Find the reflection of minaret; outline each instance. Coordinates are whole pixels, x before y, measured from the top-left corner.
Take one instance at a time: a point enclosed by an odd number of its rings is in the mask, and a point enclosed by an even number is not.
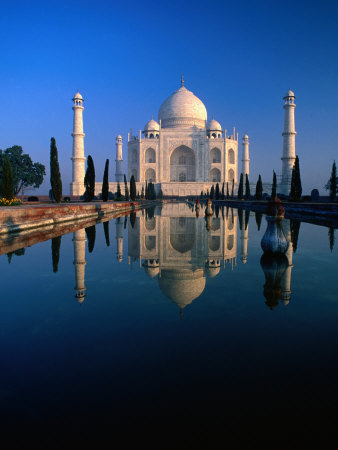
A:
[[[121,219],[120,217],[116,219],[116,232],[117,252],[117,258],[118,262],[121,262],[123,259],[123,224]]]
[[[293,265],[292,260],[293,251],[293,247],[291,239],[291,233],[290,220],[285,219],[282,224],[285,236],[289,243],[288,249],[285,254],[288,261],[288,265],[286,269],[281,282],[282,292],[282,299],[285,306],[290,302],[291,288],[291,274]]]
[[[74,241],[74,260],[75,270],[76,284],[75,288],[77,301],[80,303],[84,302],[86,289],[85,284],[85,267],[86,263],[85,256],[85,250],[86,242],[85,229],[81,229],[74,232],[73,243]]]
[[[249,231],[248,217],[246,217],[245,225],[242,225],[241,234],[241,260],[243,264],[246,264],[247,260],[248,248],[248,229]]]

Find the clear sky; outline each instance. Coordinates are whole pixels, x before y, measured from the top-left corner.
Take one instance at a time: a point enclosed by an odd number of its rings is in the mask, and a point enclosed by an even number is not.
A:
[[[321,189],[329,177],[333,160],[338,160],[338,1],[212,1],[168,1],[164,2],[124,1],[0,1],[0,149],[19,144],[35,160],[45,164],[48,172],[41,192],[47,193],[49,188],[49,153],[50,137],[56,137],[65,195],[69,192],[71,178],[72,128],[72,97],[78,89],[85,99],[84,110],[85,153],[93,155],[97,180],[101,181],[105,159],[110,158],[110,179],[114,180],[115,136],[121,132],[124,139],[124,157],[125,163],[127,134],[131,127],[136,134],[152,116],[156,119],[160,104],[179,86],[181,73],[185,75],[186,86],[205,103],[209,119],[213,116],[230,132],[235,125],[241,138],[245,132],[250,136],[250,180],[255,182],[260,172],[264,181],[272,181],[272,169],[281,172],[283,115],[282,98],[289,87],[296,93],[296,151],[299,156],[304,194],[315,188]]]

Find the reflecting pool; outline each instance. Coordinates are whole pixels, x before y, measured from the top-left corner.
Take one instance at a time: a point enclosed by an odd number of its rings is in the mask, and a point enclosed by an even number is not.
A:
[[[289,242],[288,251],[281,257],[264,256],[260,244],[267,225],[264,214],[219,207],[210,218],[185,203],[169,203],[101,223],[72,224],[60,237],[56,230],[41,230],[34,236],[16,236],[0,242],[1,289],[0,315],[1,351],[0,394],[1,433],[7,446],[57,447],[65,442],[73,446],[100,445],[107,441],[116,448],[219,448],[258,436],[262,439],[291,440],[300,434],[305,439],[319,432],[324,439],[335,426],[338,391],[338,339],[337,248],[334,244],[335,229],[287,219],[283,220],[283,230]]]

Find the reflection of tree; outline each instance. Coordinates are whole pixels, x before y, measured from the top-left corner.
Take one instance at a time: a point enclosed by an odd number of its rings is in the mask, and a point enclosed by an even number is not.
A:
[[[223,222],[224,220],[224,206],[221,207],[221,211]]]
[[[256,211],[255,213],[255,217],[258,231],[260,231],[261,224],[262,220],[263,213],[261,212]]]
[[[136,220],[136,211],[135,213],[134,211],[130,213],[130,223],[132,228],[134,228]]]
[[[249,223],[250,213],[250,212],[251,211],[247,210],[245,212],[245,229],[246,231]]]
[[[219,206],[215,205],[215,215],[217,219],[219,216]]]
[[[146,209],[146,213],[148,218],[151,219],[154,217],[154,213],[155,207],[153,206],[151,207],[150,207]]]
[[[11,262],[13,254],[14,255],[19,256],[23,256],[25,253],[25,248],[21,248],[21,249],[16,250],[12,252],[7,253],[8,261],[9,265]]]
[[[92,226],[85,228],[85,230],[88,242],[88,250],[90,254],[93,251],[95,243],[96,233],[96,228],[94,224],[93,226]]]
[[[128,218],[127,220],[127,214],[124,218],[124,229],[128,228],[127,227],[127,222]]]
[[[330,227],[328,231],[329,240],[329,244],[331,252],[333,251],[335,240],[335,228],[331,227]]]
[[[60,255],[60,251],[61,241],[62,236],[61,235],[51,239],[52,243],[51,241],[52,254],[52,258],[53,272],[56,273],[58,272],[58,267]]]
[[[241,231],[243,228],[243,211],[244,210],[240,209],[238,211],[239,227]]]
[[[300,221],[291,219],[290,222],[291,241],[292,243],[293,248],[293,252],[295,253],[297,249],[298,239],[300,227]]]
[[[103,223],[104,229],[105,240],[106,242],[107,247],[111,246],[110,245],[109,232],[109,221],[107,221]]]

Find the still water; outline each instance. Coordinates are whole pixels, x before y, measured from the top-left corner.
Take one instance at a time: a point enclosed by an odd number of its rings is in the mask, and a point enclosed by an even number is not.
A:
[[[211,448],[251,438],[254,433],[265,439],[288,440],[300,433],[304,438],[311,436],[317,428],[300,426],[303,419],[317,424],[325,416],[325,434],[335,422],[338,396],[338,342],[337,249],[334,245],[334,229],[285,219],[282,227],[291,244],[283,260],[263,259],[260,242],[266,228],[265,217],[260,214],[221,208],[207,221],[201,209],[199,218],[190,206],[183,203],[164,205],[87,227],[44,242],[0,256],[1,284],[0,320],[1,347],[0,396],[1,434],[7,445],[56,447],[67,442],[80,447],[88,443],[103,445],[107,438],[117,448]]]

